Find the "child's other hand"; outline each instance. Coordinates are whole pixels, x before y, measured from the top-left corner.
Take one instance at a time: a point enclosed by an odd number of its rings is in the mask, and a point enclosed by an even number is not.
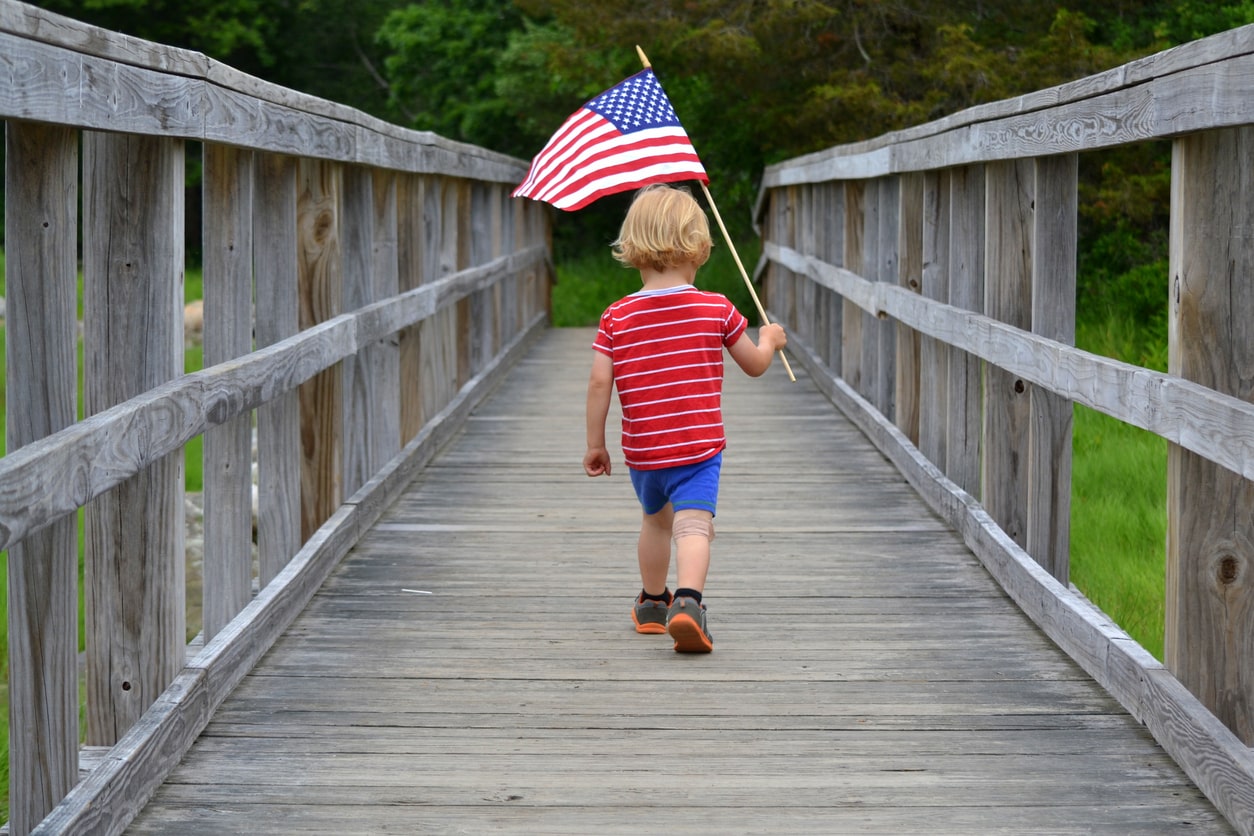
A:
[[[583,462],[585,472],[590,478],[602,475],[609,476],[611,472],[611,463],[609,453],[605,447],[589,448],[584,457]]]
[[[759,345],[770,345],[772,351],[778,351],[784,348],[787,344],[787,337],[783,327],[776,323],[761,326],[759,330]]]

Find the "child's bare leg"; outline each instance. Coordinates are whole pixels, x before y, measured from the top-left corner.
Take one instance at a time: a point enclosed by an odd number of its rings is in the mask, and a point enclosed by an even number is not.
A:
[[[703,592],[710,562],[710,541],[712,534],[712,514],[707,511],[692,509],[684,509],[674,514],[674,534],[677,550],[676,556],[678,577],[677,588],[685,588]]]
[[[660,595],[666,590],[670,563],[673,513],[669,503],[660,511],[651,515],[643,515],[638,545],[638,558],[643,588],[646,593],[653,595]]]

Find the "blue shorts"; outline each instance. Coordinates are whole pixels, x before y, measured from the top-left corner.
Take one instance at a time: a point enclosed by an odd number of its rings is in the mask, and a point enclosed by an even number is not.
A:
[[[653,470],[643,470],[629,469],[632,483],[645,514],[650,515],[660,512],[669,501],[674,511],[692,509],[709,511],[713,516],[716,508],[722,457],[721,452],[708,459],[694,464]]]

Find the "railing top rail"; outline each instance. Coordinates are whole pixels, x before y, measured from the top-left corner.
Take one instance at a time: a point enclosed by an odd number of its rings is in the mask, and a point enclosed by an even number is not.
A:
[[[87,24],[13,0],[0,1],[0,117],[47,122],[89,129],[176,137],[420,173],[436,172],[494,182],[517,183],[526,172],[525,161],[436,135],[395,126],[353,108],[287,89],[243,73],[197,52],[144,41]]]
[[[1082,79],[1010,99],[972,107],[943,118],[864,141],[837,146],[775,164],[766,168],[754,216],[760,218],[766,192],[775,187],[840,179],[859,179],[994,160],[1043,156],[1164,138],[1186,132],[1254,123],[1254,98],[1248,94],[1254,79],[1254,24],[1185,44]]]

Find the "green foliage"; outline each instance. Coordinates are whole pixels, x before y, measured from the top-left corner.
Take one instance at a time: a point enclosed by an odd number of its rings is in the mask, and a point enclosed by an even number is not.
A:
[[[602,251],[588,252],[557,264],[557,281],[552,292],[552,313],[554,325],[558,327],[576,327],[595,326],[607,306],[621,298],[641,288],[640,272],[623,266],[612,258],[608,244]],[[709,261],[697,272],[696,287],[722,293],[753,323],[758,319],[754,305],[729,249],[722,245],[714,247]],[[745,265],[755,264],[761,246],[755,241],[737,245],[737,251]]]
[[[522,19],[513,7],[491,0],[452,0],[448,2],[413,4],[390,12],[375,37],[388,53],[383,65],[390,82],[390,104],[411,126],[457,138],[471,138],[478,144],[504,150],[512,144],[515,133],[508,119],[509,103],[496,95],[497,64],[511,34],[522,27]]]

